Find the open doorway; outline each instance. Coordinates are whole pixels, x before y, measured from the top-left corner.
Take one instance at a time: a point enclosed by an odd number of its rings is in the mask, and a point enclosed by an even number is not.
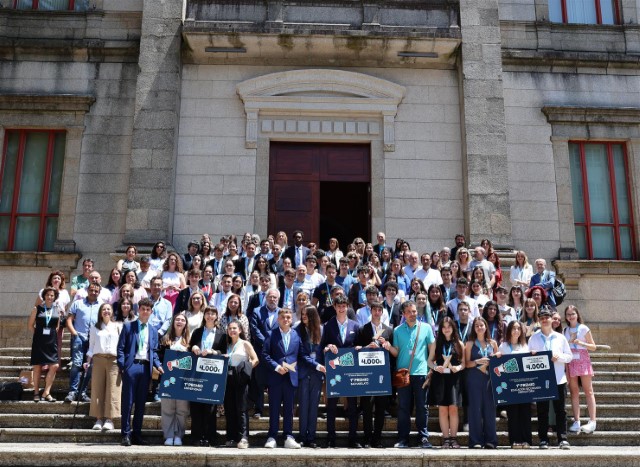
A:
[[[346,253],[346,246],[356,237],[362,237],[366,242],[370,241],[370,207],[369,184],[362,182],[320,182],[320,241],[319,246],[325,250],[328,246],[328,240],[332,237],[337,238],[342,251]]]

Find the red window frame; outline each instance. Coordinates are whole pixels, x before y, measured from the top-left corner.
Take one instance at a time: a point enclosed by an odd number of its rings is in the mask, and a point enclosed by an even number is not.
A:
[[[38,10],[39,8],[39,0],[32,0],[32,9],[34,10]],[[75,8],[75,0],[69,0],[69,5],[68,10],[74,10]],[[13,0],[13,8],[15,9],[17,8],[18,0]],[[60,10],[63,11],[67,11],[65,10]]]
[[[636,253],[635,228],[633,207],[632,202],[631,181],[628,176],[629,172],[629,165],[627,149],[625,142],[615,141],[569,141],[569,144],[574,144],[579,147],[583,192],[585,222],[574,222],[574,225],[584,227],[585,231],[588,255],[588,259],[599,259],[593,257],[593,252],[591,230],[593,226],[598,226],[613,227],[615,232],[614,238],[616,253],[616,259],[621,259],[622,255],[620,240],[620,227],[629,227],[631,234],[631,239],[632,259],[637,258]],[[611,195],[611,207],[613,215],[613,224],[609,223],[597,223],[591,222],[591,216],[588,181],[585,154],[585,146],[591,144],[605,145],[607,152],[607,157]],[[629,223],[620,223],[618,211],[616,188],[616,177],[613,159],[613,145],[620,145],[623,151],[624,167],[627,178],[627,197],[629,201]]]
[[[45,173],[51,174],[53,162],[55,135],[67,132],[64,130],[22,129],[5,129],[4,145],[2,155],[2,163],[0,167],[0,194],[4,177],[8,140],[8,134],[13,133],[19,133],[19,138],[18,157],[16,165],[16,171],[14,175],[14,186],[11,211],[7,213],[0,213],[0,217],[10,217],[9,234],[6,251],[14,251],[17,217],[39,217],[40,221],[37,251],[43,251],[46,233],[46,221],[50,218],[58,218],[60,213],[48,213],[48,204],[51,181],[51,175],[44,178],[44,184],[39,213],[17,213],[25,148],[27,134],[32,132],[45,133],[49,133],[46,158]]]
[[[619,0],[613,0],[614,6],[614,24],[621,24]],[[602,19],[601,0],[593,0],[595,3],[597,20],[596,24],[601,25],[602,23]],[[564,24],[568,24],[567,0],[561,0],[562,14],[562,20]]]

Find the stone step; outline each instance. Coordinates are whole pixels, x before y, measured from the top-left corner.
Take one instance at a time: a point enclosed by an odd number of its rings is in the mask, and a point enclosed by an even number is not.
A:
[[[0,414],[0,428],[49,428],[65,430],[72,428],[85,429],[91,429],[96,420],[84,414],[79,414],[74,418],[73,414]],[[630,418],[616,418],[598,417],[598,432],[632,431],[640,427],[640,417]],[[161,417],[157,415],[145,414],[143,428],[161,430]],[[259,419],[251,419],[250,426],[251,430],[269,431],[269,420],[266,416]],[[430,417],[428,425],[429,430],[435,432],[440,431],[437,412]],[[383,430],[387,432],[397,432],[397,419],[387,418]],[[345,418],[337,417],[336,422],[336,429],[344,431],[348,431],[348,422]],[[503,419],[497,419],[497,431],[508,431],[507,421]],[[318,432],[327,432],[326,419],[318,419],[317,428]],[[219,428],[224,428],[226,424],[226,417],[220,417],[217,421]],[[532,422],[532,430],[537,431],[537,418],[533,417]],[[299,417],[294,417],[294,431],[298,430]],[[117,430],[120,426],[120,419],[113,420]],[[359,420],[359,430],[363,430],[362,421]],[[187,431],[191,426],[189,418],[187,424]]]
[[[626,362],[604,361],[592,361],[592,365],[594,372],[607,371],[640,371],[640,361]]]
[[[640,381],[600,381],[594,378],[593,385],[594,392],[615,392],[640,393]]]
[[[640,362],[640,354],[634,353],[624,353],[602,352],[595,352],[589,354],[592,361],[604,361],[627,362]]]
[[[0,443],[28,443],[33,444],[64,443],[88,443],[101,445],[100,452],[103,445],[118,444],[121,439],[120,431],[100,432],[89,429],[62,430],[53,428],[0,428]],[[640,432],[636,431],[597,432],[589,435],[581,434],[568,434],[569,442],[574,446],[637,446],[640,438]],[[163,443],[162,430],[155,430],[143,429],[142,436],[150,442],[159,445]],[[266,440],[267,432],[259,430],[251,430],[249,442],[254,447],[262,446]],[[383,432],[381,443],[386,447],[392,447],[397,440],[397,432]],[[348,439],[348,431],[336,431],[337,446],[346,446]],[[430,441],[436,446],[440,446],[442,442],[442,436],[440,432],[431,432]],[[508,446],[508,434],[501,430],[498,434],[499,446]],[[458,434],[458,441],[463,446],[468,445],[468,434],[464,432]],[[326,433],[321,432],[317,434],[317,443],[322,446],[326,438]],[[224,430],[218,430],[220,445],[224,443]],[[556,443],[555,436],[550,435],[550,443],[553,447]],[[150,454],[155,453],[158,447],[148,447]],[[537,436],[534,432],[533,439],[534,445],[538,444]],[[410,439],[415,440],[417,434],[413,431]],[[185,440],[188,442],[189,432]],[[278,454],[285,450],[277,450]],[[106,465],[102,461],[99,465]],[[637,462],[637,451],[635,461]],[[395,458],[393,464],[395,466]]]
[[[65,442],[61,443],[29,446],[29,456],[24,455],[24,444],[0,444],[0,466],[57,465],[71,466],[102,465],[129,467],[133,465],[168,465],[198,467],[210,466],[223,467],[229,466],[264,467],[266,458],[271,464],[283,467],[292,467],[302,465],[329,465],[338,461],[342,467],[380,467],[392,465],[396,467],[414,467],[418,466],[443,467],[476,465],[481,466],[498,466],[525,465],[529,467],[603,465],[610,467],[619,467],[637,464],[637,448],[628,447],[608,448],[588,446],[584,447],[573,445],[570,451],[562,451],[555,448],[546,451],[537,449],[523,450],[501,449],[494,450],[444,449],[423,450],[419,449],[394,449],[388,452],[376,449],[354,450],[344,448],[332,449],[270,450],[254,447],[244,450],[233,448],[216,449],[196,447],[134,446],[126,448],[113,444],[101,444],[98,450],[93,446]]]
[[[619,381],[636,382],[640,381],[640,371],[596,371],[593,381],[604,382],[615,381]]]
[[[0,414],[51,414],[58,415],[73,414],[76,408],[76,404],[69,404],[65,403],[60,400],[54,403],[48,403],[42,402],[36,403],[31,400],[27,399],[22,401],[0,401]],[[599,417],[618,418],[633,418],[640,417],[640,405],[636,404],[609,404],[601,403],[597,398],[597,412]],[[160,415],[160,403],[146,403],[145,412],[146,415]],[[88,415],[90,403],[80,403],[77,412],[80,415]],[[581,414],[586,421],[587,413],[583,396],[581,399]],[[566,407],[567,413],[571,414],[571,406],[568,400]],[[431,411],[432,417],[437,418],[437,412],[434,407]],[[322,403],[319,408],[324,412],[324,406]]]
[[[31,347],[8,347],[6,348],[0,348],[0,356],[17,357],[30,357],[31,353]],[[63,344],[62,349],[62,357],[70,357],[70,349],[68,344],[66,345]]]

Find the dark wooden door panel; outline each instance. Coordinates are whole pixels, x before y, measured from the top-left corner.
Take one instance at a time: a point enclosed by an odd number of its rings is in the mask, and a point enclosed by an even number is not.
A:
[[[369,182],[370,178],[370,164],[368,147],[364,146],[357,146],[341,147],[329,146],[324,149],[324,153],[320,165],[320,177],[321,181],[348,181]]]
[[[305,234],[305,240],[311,241],[319,236],[318,214],[319,198],[319,183],[304,181],[284,181],[272,180],[270,184],[270,192],[269,215],[268,223],[270,232],[284,231],[290,233],[297,229],[303,230]]]

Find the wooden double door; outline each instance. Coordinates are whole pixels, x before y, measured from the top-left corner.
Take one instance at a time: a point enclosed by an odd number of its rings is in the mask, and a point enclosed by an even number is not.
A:
[[[305,242],[314,241],[321,248],[326,249],[330,237],[338,238],[342,250],[356,237],[370,239],[370,146],[358,144],[316,144],[272,142],[270,148],[270,169],[268,230],[274,234],[282,229],[290,237],[294,230],[302,230],[305,234]]]

